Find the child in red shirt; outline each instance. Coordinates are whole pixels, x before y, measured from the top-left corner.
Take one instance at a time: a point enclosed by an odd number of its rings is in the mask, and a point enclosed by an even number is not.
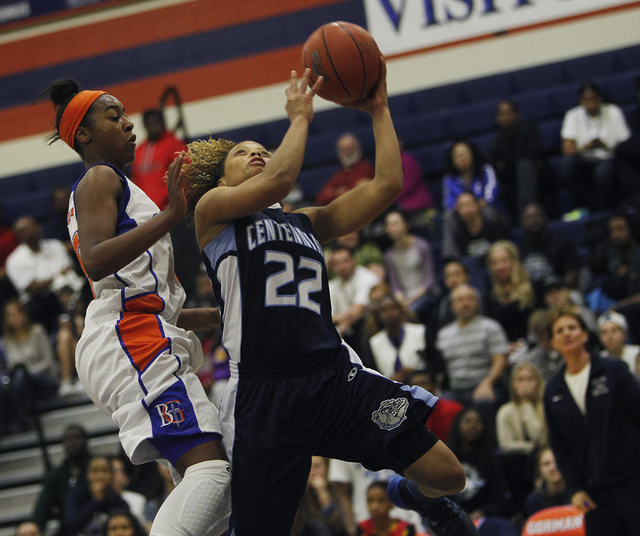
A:
[[[399,519],[390,518],[390,512],[394,506],[391,502],[387,494],[387,487],[388,483],[384,481],[375,481],[368,487],[367,494],[367,506],[371,518],[358,524],[358,536],[416,536],[416,531],[415,526]]]

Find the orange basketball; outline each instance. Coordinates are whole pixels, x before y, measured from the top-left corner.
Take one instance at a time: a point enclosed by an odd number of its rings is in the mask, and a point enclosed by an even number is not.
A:
[[[585,536],[585,531],[583,519],[583,514],[574,507],[570,505],[547,508],[535,513],[528,519],[521,536],[540,536],[544,535],[563,536]]]
[[[313,71],[312,83],[321,75],[325,78],[323,85],[318,95],[325,99],[341,104],[349,104],[365,98],[375,89],[381,73],[380,52],[376,42],[368,31],[353,23],[338,21],[326,24],[315,30],[305,42],[302,52],[302,61],[303,69],[308,67]]]

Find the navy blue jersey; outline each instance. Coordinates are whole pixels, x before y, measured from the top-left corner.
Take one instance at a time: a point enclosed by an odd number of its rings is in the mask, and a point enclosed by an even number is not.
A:
[[[203,249],[203,258],[220,307],[223,331],[222,341],[232,361],[244,364],[267,363],[273,364],[312,359],[337,354],[342,341],[333,325],[326,268],[321,246],[315,236],[310,219],[302,213],[285,213],[281,208],[270,208],[256,214],[236,220]]]

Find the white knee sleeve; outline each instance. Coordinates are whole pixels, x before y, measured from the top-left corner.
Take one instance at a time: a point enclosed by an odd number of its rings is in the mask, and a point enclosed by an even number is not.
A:
[[[183,479],[174,489],[164,501],[153,522],[151,529],[151,536],[220,536],[228,527],[228,523],[231,510],[231,494],[230,490],[231,472],[231,466],[229,462],[221,460],[212,460],[198,463],[188,468]]]

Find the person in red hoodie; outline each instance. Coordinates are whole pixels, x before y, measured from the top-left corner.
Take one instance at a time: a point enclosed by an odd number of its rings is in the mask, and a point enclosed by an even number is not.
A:
[[[131,165],[129,175],[131,180],[146,193],[149,198],[157,205],[160,210],[164,210],[168,204],[168,192],[165,175],[170,165],[181,151],[186,149],[185,143],[166,127],[163,111],[157,108],[147,109],[143,114],[143,125],[148,138],[136,148],[134,161]],[[200,270],[200,254],[193,231],[182,221],[171,230],[171,235],[174,249],[175,267],[176,274],[182,285],[187,295],[187,299],[194,299],[196,295],[196,288],[195,281]]]
[[[143,114],[143,124],[148,138],[137,147],[135,154],[135,158],[130,171],[131,180],[138,186],[155,202],[159,209],[164,209],[168,203],[168,191],[164,177],[170,165],[181,151],[187,149],[184,141],[180,139],[171,131],[167,130],[162,109],[147,109]]]

